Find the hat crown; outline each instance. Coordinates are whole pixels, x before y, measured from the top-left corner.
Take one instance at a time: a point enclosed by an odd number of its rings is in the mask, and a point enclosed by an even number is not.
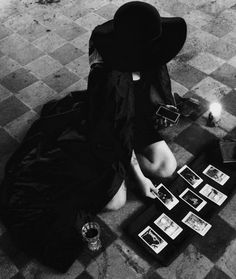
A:
[[[114,16],[114,29],[116,36],[118,40],[122,40],[125,45],[135,45],[137,44],[142,45],[161,35],[162,28],[160,15],[156,8],[148,3],[136,1],[132,1],[125,4],[120,7],[117,11]]]

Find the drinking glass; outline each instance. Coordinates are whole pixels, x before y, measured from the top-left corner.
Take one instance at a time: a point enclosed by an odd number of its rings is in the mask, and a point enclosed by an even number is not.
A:
[[[82,235],[84,240],[87,241],[88,245],[88,248],[92,251],[96,251],[100,249],[102,247],[100,237],[100,232],[101,232],[99,224],[95,222],[87,222],[82,228]]]

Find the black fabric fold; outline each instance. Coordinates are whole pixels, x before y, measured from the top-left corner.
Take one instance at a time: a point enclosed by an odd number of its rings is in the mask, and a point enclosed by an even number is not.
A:
[[[0,188],[0,211],[1,219],[6,226],[16,244],[27,253],[38,259],[43,263],[61,272],[65,272],[83,249],[80,232],[81,226],[88,220],[88,216],[93,216],[104,208],[107,203],[113,198],[123,181],[127,176],[131,155],[134,148],[142,148],[149,144],[162,139],[152,125],[152,114],[156,104],[151,99],[149,92],[151,82],[157,89],[157,94],[162,94],[167,102],[173,102],[168,72],[166,66],[162,66],[152,73],[143,73],[144,78],[139,88],[135,87],[132,81],[131,73],[114,71],[108,67],[99,65],[91,69],[88,80],[88,87],[86,91],[73,92],[61,99],[48,102],[42,109],[39,119],[35,121],[25,136],[21,144],[8,161],[6,165],[4,178]]]

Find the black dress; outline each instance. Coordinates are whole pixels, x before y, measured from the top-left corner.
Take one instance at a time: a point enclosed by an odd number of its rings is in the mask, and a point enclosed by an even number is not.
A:
[[[151,81],[167,103],[173,104],[173,98],[171,93],[169,76],[166,66],[157,67],[157,71],[150,73],[143,73],[143,79],[134,85],[131,74],[117,71],[97,64],[90,72],[87,91],[73,92],[62,99],[49,102],[43,107],[40,117],[29,130],[20,146],[7,163],[5,171],[5,176],[0,189],[0,209],[1,219],[6,226],[13,239],[25,252],[38,259],[43,263],[64,273],[77,257],[82,248],[81,236],[75,226],[76,218],[81,227],[86,220],[87,214],[96,214],[109,202],[118,190],[127,173],[132,152],[161,139],[152,124],[152,117],[155,107],[149,95]]]

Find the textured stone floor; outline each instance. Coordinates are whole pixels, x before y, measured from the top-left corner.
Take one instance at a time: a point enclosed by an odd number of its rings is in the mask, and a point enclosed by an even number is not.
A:
[[[118,7],[128,1],[120,0],[62,0],[52,5],[40,5],[34,0],[0,0],[0,7],[0,173],[1,179],[6,161],[19,144],[25,132],[37,117],[42,105],[50,99],[60,97],[71,91],[86,88],[86,79],[89,71],[87,54],[88,40],[92,29],[97,25],[111,18]],[[183,16],[188,24],[188,34],[186,43],[180,54],[168,64],[171,77],[173,90],[183,96],[196,96],[206,107],[196,120],[183,121],[166,134],[166,139],[177,158],[179,167],[190,161],[207,141],[215,137],[222,138],[229,134],[236,137],[236,0],[146,0],[158,8],[162,16]],[[201,242],[191,243],[169,267],[160,267],[153,259],[136,253],[135,243],[129,240],[122,229],[123,225],[132,214],[142,207],[143,203],[130,193],[127,205],[117,212],[100,214],[98,220],[102,227],[102,240],[106,251],[95,255],[86,252],[76,260],[66,274],[58,275],[17,250],[11,242],[4,226],[0,222],[0,279],[41,278],[97,278],[124,279],[128,278],[199,279],[219,279],[236,278],[236,195],[212,221],[214,225],[208,236]],[[207,103],[218,99],[223,105],[223,113],[219,127],[215,128],[206,127]]]

